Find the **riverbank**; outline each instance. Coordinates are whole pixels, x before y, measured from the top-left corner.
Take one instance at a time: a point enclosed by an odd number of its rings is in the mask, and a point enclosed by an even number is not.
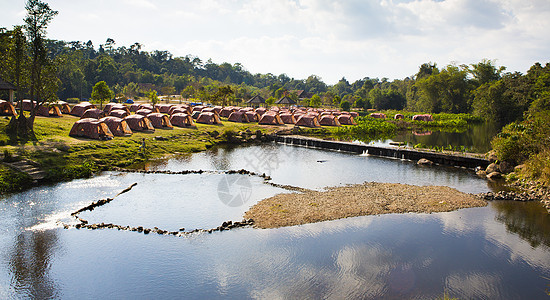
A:
[[[403,184],[369,182],[369,183],[328,188],[324,191],[306,191],[301,193],[281,194],[260,201],[245,213],[245,218],[254,220],[256,228],[276,228],[358,216],[397,213],[429,213],[451,211],[464,208],[484,206],[488,203],[476,196],[460,192],[452,188],[440,186],[415,186]]]
[[[98,172],[110,170],[117,168],[130,168],[139,166],[152,159],[165,157],[169,155],[200,152],[219,144],[226,143],[245,143],[254,142],[261,139],[264,134],[270,134],[282,129],[281,126],[262,126],[255,124],[224,122],[220,125],[211,125],[197,124],[196,128],[157,129],[154,133],[135,132],[131,137],[117,137],[108,141],[102,141],[70,137],[69,133],[72,126],[79,118],[72,116],[64,116],[60,118],[37,117],[34,125],[36,140],[23,141],[11,139],[5,132],[4,128],[9,122],[8,118],[0,118],[0,161],[4,160],[6,155],[10,160],[14,157],[31,161],[42,169],[46,175],[40,182],[34,182],[22,173],[3,165],[0,169],[0,179],[4,178],[0,187],[0,194],[18,192],[36,185],[89,177]],[[145,151],[139,150],[145,138]]]

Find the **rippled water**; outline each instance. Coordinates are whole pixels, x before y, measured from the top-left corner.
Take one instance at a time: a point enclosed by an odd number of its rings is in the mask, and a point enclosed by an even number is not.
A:
[[[131,191],[116,198],[113,202],[80,215],[91,222],[110,222],[122,225],[158,227],[170,230],[216,227],[226,220],[239,220],[251,204],[283,190],[264,184],[259,177],[213,173],[199,175],[131,174],[107,173],[91,179],[74,181],[35,189],[3,199],[0,203],[0,298],[328,298],[441,298],[444,292],[463,299],[545,299],[550,280],[550,218],[538,203],[492,202],[488,207],[467,209],[447,213],[368,216],[269,230],[246,228],[180,238],[114,230],[66,230],[59,227],[59,222],[73,222],[69,213],[93,201],[113,196],[134,182],[138,183]],[[270,144],[259,146],[217,149],[149,165],[150,169],[184,170],[189,169],[220,170],[245,168],[270,174],[274,182],[318,189],[328,186],[369,181],[448,185],[467,192],[482,192],[491,189],[487,182],[462,169],[441,167],[417,167],[413,162]],[[242,206],[229,205],[236,195],[243,195]]]

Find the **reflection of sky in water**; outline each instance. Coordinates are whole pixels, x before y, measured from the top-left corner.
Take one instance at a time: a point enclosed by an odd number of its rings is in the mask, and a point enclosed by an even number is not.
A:
[[[467,209],[445,213],[366,216],[277,229],[261,230],[247,228],[180,238],[113,230],[65,230],[54,226],[57,220],[69,220],[68,213],[101,198],[111,197],[134,182],[139,183],[131,191],[118,197],[113,202],[81,216],[90,221],[164,227],[171,230],[213,227],[226,220],[240,220],[249,205],[280,190],[261,183],[260,178],[250,176],[251,199],[242,207],[225,206],[217,194],[222,174],[184,175],[106,173],[98,177],[34,189],[0,201],[0,244],[0,297],[5,298],[177,298],[263,298],[441,298],[444,292],[461,299],[482,298],[530,299],[543,298],[550,276],[550,249],[545,243],[533,247],[527,239],[550,233],[531,231],[533,223],[520,213],[504,214],[501,206],[491,203],[488,207]],[[271,171],[275,182],[318,188],[331,185],[378,180],[382,181],[450,185],[466,191],[488,190],[486,182],[463,170],[443,167],[423,168],[404,161],[282,146],[283,150],[270,160],[280,165]],[[243,157],[254,157],[252,147],[195,154],[182,160],[172,160],[157,167],[176,171],[186,169],[253,169],[254,162],[242,161]],[[522,238],[508,229],[509,225],[526,226]],[[539,228],[548,228],[548,219],[542,219]],[[257,148],[278,149],[276,145],[264,145]]]
[[[275,183],[287,184],[309,188],[321,188],[329,186],[376,181],[381,182],[402,183],[418,185],[446,185],[465,192],[474,193],[485,192],[489,190],[486,180],[478,178],[471,171],[450,167],[418,167],[415,162],[371,156],[357,155],[333,151],[318,150],[299,147],[274,144],[266,144],[258,146],[231,148],[217,148],[207,152],[195,154],[191,160],[187,157],[180,159],[175,159],[156,165],[151,168],[176,171],[190,169],[216,170],[245,169],[270,175]]]

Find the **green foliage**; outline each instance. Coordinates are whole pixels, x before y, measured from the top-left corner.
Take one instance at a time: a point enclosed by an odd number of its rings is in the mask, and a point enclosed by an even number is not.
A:
[[[101,109],[103,104],[103,103],[108,101],[113,97],[113,93],[108,86],[105,81],[98,81],[94,86],[92,92],[92,98],[95,102],[100,103]]]
[[[340,109],[344,111],[349,111],[351,106],[349,102],[345,100],[340,103]]]
[[[314,107],[316,108],[321,106],[322,103],[321,98],[318,94],[314,94],[309,100],[309,106]]]
[[[2,165],[0,165],[0,194],[10,193],[15,192],[19,192],[31,186],[33,181],[31,177],[26,174],[16,171]]]
[[[358,125],[354,126],[345,126],[341,127],[336,130],[335,134],[340,137],[347,138],[356,139],[364,141],[369,141],[374,139],[387,138],[391,137],[395,134],[397,130],[397,126],[393,123],[389,122],[379,119],[375,119],[368,117],[359,117],[355,119]]]
[[[157,91],[155,90],[150,90],[147,95],[152,104],[155,105],[159,102],[159,97],[158,99]]]
[[[270,106],[274,104],[276,100],[276,98],[274,97],[269,97],[269,98],[265,100],[265,103]]]

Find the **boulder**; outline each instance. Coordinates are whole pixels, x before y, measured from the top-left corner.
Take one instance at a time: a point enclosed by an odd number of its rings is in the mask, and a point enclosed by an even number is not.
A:
[[[422,157],[419,161],[418,159],[417,165],[433,165],[433,162],[427,159],[423,158]]]
[[[487,153],[487,159],[492,163],[493,163],[498,160],[497,156],[495,151],[491,151]]]
[[[492,163],[485,169],[487,170],[485,170],[487,174],[490,174],[494,172],[498,172],[499,170],[498,165],[496,163]]]
[[[486,177],[487,175],[487,173],[483,170],[478,170],[476,173],[477,176],[482,177]]]

